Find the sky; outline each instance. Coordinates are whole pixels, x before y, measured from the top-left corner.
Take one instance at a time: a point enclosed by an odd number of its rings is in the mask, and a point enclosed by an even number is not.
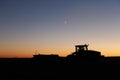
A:
[[[92,50],[100,51],[102,55],[107,56],[120,56],[120,35],[119,37],[120,31],[120,0],[0,0],[0,57],[32,57],[35,53],[46,54],[56,54],[60,56],[66,56],[71,53],[75,51],[74,46],[80,44],[89,44],[89,49]]]

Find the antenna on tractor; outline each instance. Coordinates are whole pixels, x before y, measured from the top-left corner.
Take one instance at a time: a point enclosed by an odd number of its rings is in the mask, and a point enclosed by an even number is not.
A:
[[[35,52],[35,56],[37,53],[37,49]]]

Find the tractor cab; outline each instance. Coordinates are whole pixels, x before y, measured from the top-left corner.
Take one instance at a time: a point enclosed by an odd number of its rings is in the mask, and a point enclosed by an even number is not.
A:
[[[86,45],[76,45],[75,48],[75,52],[86,51],[88,50],[88,45],[84,44]]]

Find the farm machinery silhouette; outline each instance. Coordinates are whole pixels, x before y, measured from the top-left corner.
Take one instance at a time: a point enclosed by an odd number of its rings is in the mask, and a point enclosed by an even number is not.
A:
[[[103,57],[105,56],[101,55],[101,52],[93,50],[89,50],[88,47],[88,45],[86,44],[83,45],[75,45],[75,52],[73,52],[73,53],[68,55],[65,57],[61,57],[57,55],[51,54],[52,55],[47,55],[41,54],[33,55],[33,59],[40,63],[48,64],[55,63],[59,63],[57,64],[62,63],[98,63],[103,61]]]

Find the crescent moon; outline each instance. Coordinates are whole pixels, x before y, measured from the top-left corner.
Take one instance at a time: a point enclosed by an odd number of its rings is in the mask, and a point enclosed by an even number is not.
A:
[[[64,24],[67,24],[68,23],[66,19],[64,22]]]

